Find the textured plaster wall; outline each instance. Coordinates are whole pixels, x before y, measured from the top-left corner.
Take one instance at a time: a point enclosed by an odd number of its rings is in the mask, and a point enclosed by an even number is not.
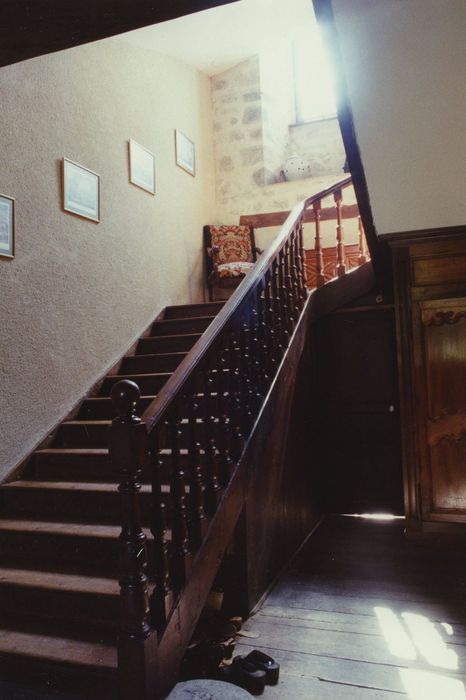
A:
[[[466,101],[465,67],[466,63],[466,0],[376,0],[332,0],[356,131],[367,181],[375,223],[379,234],[436,227],[463,225],[466,220],[466,131],[465,127]]]
[[[0,126],[0,192],[16,197],[17,215],[16,259],[10,262],[0,260],[0,308],[2,327],[0,342],[0,419],[2,427],[0,446],[0,475],[5,475],[58,422],[101,374],[118,358],[164,305],[202,299],[201,226],[213,217],[214,191],[210,85],[208,77],[174,60],[112,39],[14,65],[0,70],[1,121]],[[101,223],[94,224],[61,211],[61,187],[60,162],[63,155],[101,174]],[[127,140],[133,138],[156,154],[157,193],[155,197],[128,183]],[[174,128],[182,129],[196,144],[196,178],[174,165]]]

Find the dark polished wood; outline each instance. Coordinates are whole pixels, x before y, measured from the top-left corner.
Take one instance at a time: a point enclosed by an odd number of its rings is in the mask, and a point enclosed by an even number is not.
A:
[[[175,0],[169,3],[155,3],[150,0],[139,0],[136,4],[126,0],[82,0],[78,3],[67,0],[36,0],[32,3],[25,0],[7,0],[1,5],[4,13],[0,33],[0,67],[38,56],[54,52],[112,36],[217,6],[227,4],[234,0]]]
[[[321,319],[313,328],[314,361],[312,367],[312,414],[310,443],[314,446],[313,455],[318,483],[319,502],[326,512],[349,513],[382,512],[403,514],[403,501],[395,317],[393,306],[378,304],[374,300],[373,305],[353,306],[347,310],[343,307]]]
[[[424,529],[431,523],[466,523],[466,481],[464,477],[464,466],[466,455],[466,297],[466,228],[462,228],[463,236],[459,230],[431,231],[421,232],[417,235],[408,234],[404,239],[399,235],[392,238],[396,300],[403,423],[403,459],[406,515],[411,529]]]
[[[146,427],[136,415],[136,408],[140,395],[139,387],[131,381],[124,380],[114,385],[111,396],[118,414],[112,423],[109,445],[110,460],[121,479],[119,488],[122,506],[122,529],[120,537],[119,576],[121,608],[121,625],[118,642],[118,661],[120,697],[144,700],[154,694],[156,686],[156,638],[151,627],[148,588],[146,538],[143,532],[138,495],[141,487],[140,479],[143,468],[148,463],[148,448]],[[154,659],[148,658],[148,654],[154,654]]]

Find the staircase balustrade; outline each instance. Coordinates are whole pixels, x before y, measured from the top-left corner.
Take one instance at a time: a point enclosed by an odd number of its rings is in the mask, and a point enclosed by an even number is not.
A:
[[[333,194],[337,208],[338,254],[338,275],[345,272],[342,218],[341,190],[350,184],[350,178],[346,178],[296,206],[289,215],[277,236],[142,415],[142,421],[135,417],[134,408],[139,392],[137,386],[127,380],[118,381],[111,392],[120,416],[113,421],[110,438],[110,457],[115,469],[120,473],[123,510],[120,581],[122,604],[119,663],[122,682],[121,700],[154,700],[165,686],[154,681],[155,672],[145,672],[149,681],[142,686],[135,681],[134,687],[143,689],[129,691],[128,679],[141,673],[144,663],[157,667],[157,644],[163,644],[165,631],[173,616],[180,615],[178,625],[195,623],[180,606],[196,555],[211,533],[209,526],[222,510],[225,492],[231,488],[244,451],[308,297],[303,246],[303,224],[310,211],[314,214],[316,226],[316,262],[319,284],[323,283],[323,268],[319,224],[322,198]],[[152,495],[151,536],[146,543],[138,508],[139,478],[143,468],[150,468]],[[154,658],[149,658],[141,641],[150,637]],[[169,493],[162,492],[162,473],[168,474]]]

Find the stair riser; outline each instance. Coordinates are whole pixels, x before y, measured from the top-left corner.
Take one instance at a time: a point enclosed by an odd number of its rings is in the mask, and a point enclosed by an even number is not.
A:
[[[18,679],[26,679],[28,688],[32,686],[38,688],[37,698],[47,698],[52,687],[54,692],[53,698],[69,697],[70,688],[73,688],[73,697],[89,700],[114,700],[118,695],[118,678],[117,671],[105,670],[100,669],[97,663],[94,667],[86,667],[81,664],[66,664],[62,661],[50,659],[42,659],[26,655],[19,650],[11,651],[11,653],[0,653],[0,672],[2,680],[8,680],[18,684]],[[29,694],[14,697],[19,699],[24,697],[29,699],[35,697]],[[64,694],[55,695],[60,689]],[[1,700],[10,700],[8,697]]]
[[[130,379],[137,383],[142,395],[156,395],[164,385],[168,379],[170,375],[161,374],[153,376],[135,375]],[[113,385],[123,378],[120,376],[113,376],[105,378],[99,393],[100,396],[109,396]]]
[[[27,616],[32,623],[51,617],[56,621],[65,618],[73,622],[78,622],[83,625],[89,624],[109,627],[116,629],[119,617],[119,596],[115,596],[63,590],[52,590],[41,587],[15,585],[0,582],[0,613],[22,615]],[[31,573],[31,579],[34,580],[34,573]]]
[[[68,425],[64,424],[60,428],[53,446],[55,447],[83,449],[87,448],[92,449],[108,447],[109,442],[110,426],[106,425],[84,425],[74,424]],[[190,428],[188,423],[182,423],[179,427],[179,447],[186,449],[190,446]],[[160,435],[159,442],[160,447],[170,449],[172,445],[169,429],[166,426]],[[204,426],[198,422],[197,427],[197,433],[198,439],[203,436]]]
[[[184,318],[215,315],[218,314],[221,309],[224,305],[224,302],[215,302],[211,303],[206,303],[187,305],[166,307],[164,315],[164,319]]]
[[[23,488],[16,489],[12,488],[4,489],[1,497],[3,502],[2,515],[9,519],[28,519],[61,522],[94,522],[118,525],[121,521],[121,498],[115,485],[115,492],[83,491],[72,489],[65,492],[51,489]],[[150,520],[150,493],[141,493],[139,503],[143,522],[148,524]]]
[[[105,460],[100,458],[97,462],[90,458],[87,462],[84,458],[63,460],[63,458],[45,457],[33,462],[28,469],[25,477],[45,481],[49,480],[106,483],[118,482],[119,477],[110,464],[109,459],[105,455]],[[169,456],[162,456],[160,474],[163,483],[168,480],[170,472]],[[149,483],[151,478],[151,470],[147,468],[142,472],[141,483]],[[180,455],[181,467],[187,472],[189,468],[189,459],[187,455]]]
[[[179,352],[188,352],[199,338],[201,334],[195,333],[197,334],[191,334],[168,337],[147,337],[139,340],[136,351],[136,355],[160,353]]]
[[[77,420],[112,420],[116,415],[111,399],[108,397],[100,397],[100,398],[85,400],[82,405],[78,414]],[[151,398],[141,398],[138,403],[137,410],[137,414],[140,416],[150,404],[153,399]]]
[[[6,566],[71,573],[79,571],[82,575],[103,576],[113,577],[118,576],[118,538],[114,539],[53,534],[49,533],[36,533],[9,531],[0,531],[0,550],[2,554],[2,564]]]
[[[158,321],[154,323],[151,329],[151,336],[160,336],[185,334],[202,333],[208,327],[213,319],[209,317],[205,318],[198,318],[178,319],[163,321]]]
[[[173,372],[179,365],[186,355],[176,353],[178,354],[165,354],[153,356],[147,355],[139,355],[125,358],[119,370],[121,374],[144,373],[169,372]]]

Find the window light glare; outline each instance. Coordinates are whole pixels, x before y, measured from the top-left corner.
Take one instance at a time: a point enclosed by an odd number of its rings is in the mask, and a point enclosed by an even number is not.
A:
[[[426,617],[422,615],[404,612],[402,617],[408,628],[414,642],[420,653],[431,665],[453,670],[458,670],[458,656],[452,649],[448,649],[446,644],[432,622]]]
[[[463,682],[459,680],[440,675],[432,672],[410,669],[399,669],[400,676],[406,689],[409,700],[466,700],[466,694]]]
[[[344,514],[345,517],[351,517],[372,520],[382,520],[380,521],[387,520],[387,521],[394,520],[403,520],[405,516],[396,515],[388,513],[360,513],[362,514],[354,513],[350,513],[348,514]]]
[[[395,613],[391,609],[377,606],[374,610],[380,626],[387,643],[390,651],[394,656],[408,660],[415,660],[417,657],[417,653],[413,644],[403,626]]]

